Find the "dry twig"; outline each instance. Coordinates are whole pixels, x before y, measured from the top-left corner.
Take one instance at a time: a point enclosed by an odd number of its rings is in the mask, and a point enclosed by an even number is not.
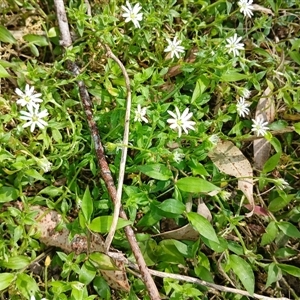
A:
[[[88,123],[94,143],[96,154],[101,175],[105,183],[110,196],[115,206],[117,202],[117,191],[107,162],[105,157],[103,145],[102,145],[98,129],[93,118],[92,109],[92,104],[87,90],[83,81],[78,80],[79,91]],[[154,300],[160,299],[159,293],[153,279],[150,274],[135,237],[133,229],[129,226],[126,226],[124,230],[127,238],[129,242],[138,265],[145,285],[149,293],[150,298]],[[61,45],[68,48],[72,44],[63,0],[56,0],[54,1],[62,39]],[[80,74],[78,66],[74,62],[69,62],[68,67],[76,77]],[[120,206],[120,217],[124,219],[128,219],[124,210]]]

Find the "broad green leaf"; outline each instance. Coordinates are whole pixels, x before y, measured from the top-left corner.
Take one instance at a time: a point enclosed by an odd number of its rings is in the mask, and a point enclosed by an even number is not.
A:
[[[265,289],[267,289],[271,284],[280,280],[282,276],[282,273],[280,269],[275,263],[271,263],[268,267],[268,275],[266,284]]]
[[[4,26],[0,25],[0,42],[8,43],[13,44],[17,43],[16,42],[16,40],[13,36]]]
[[[230,255],[230,266],[234,272],[240,280],[250,295],[253,295],[254,291],[255,282],[254,275],[253,271],[250,265],[242,258],[234,254]]]
[[[223,82],[233,82],[242,80],[249,77],[245,74],[241,74],[234,71],[229,71],[223,74],[222,75],[220,80]]]
[[[273,221],[271,221],[268,225],[266,229],[266,231],[263,235],[261,241],[261,246],[264,246],[271,243],[276,237],[278,233],[278,229],[275,222]]]
[[[271,202],[268,207],[268,209],[272,212],[276,212],[282,209],[286,206],[295,198],[295,194],[291,194],[287,195],[282,195],[282,197],[278,197],[271,201]]]
[[[93,214],[93,202],[89,189],[89,187],[87,186],[84,194],[83,197],[81,204],[82,213],[83,213],[85,220],[89,223],[90,223],[92,212]]]
[[[181,191],[193,193],[208,193],[214,191],[218,191],[221,189],[210,182],[200,178],[194,177],[186,177],[179,179],[176,183],[176,185]]]
[[[28,34],[23,36],[23,39],[28,42],[38,46],[47,46],[48,44],[47,38],[44,36],[33,34]]]
[[[103,270],[116,270],[118,269],[115,265],[112,259],[107,255],[103,253],[98,252],[94,252],[89,255],[90,262],[91,261],[95,266],[95,262],[98,269],[99,268]]]
[[[112,222],[112,216],[99,216],[101,217],[96,217],[96,218],[92,220],[89,226],[89,229],[95,232],[102,233],[108,233]],[[117,229],[120,229],[128,225],[131,225],[132,223],[131,221],[122,219],[123,218],[119,218],[118,221],[117,225]]]
[[[146,165],[140,166],[137,167],[139,171],[152,178],[159,180],[165,181],[172,178],[172,174],[171,170],[164,165],[162,164],[150,164]]]
[[[300,122],[296,123],[295,122],[294,126],[296,133],[300,134]]]
[[[186,214],[190,222],[193,226],[200,234],[202,236],[209,240],[219,244],[219,240],[216,234],[214,229],[210,223],[206,218],[201,215],[200,215],[197,213],[191,212]]]
[[[191,101],[191,103],[193,103],[202,95],[209,85],[210,81],[209,80],[206,76],[200,75],[200,79],[199,77],[198,80],[197,80],[195,89],[194,89]]]
[[[278,228],[286,235],[293,238],[300,238],[300,232],[297,228],[297,227],[292,224],[291,223],[282,221],[277,223]]]
[[[27,296],[28,298],[38,292],[39,290],[38,286],[35,280],[30,275],[23,273],[21,273],[17,275],[16,284],[16,286],[18,290],[22,296]]]
[[[46,179],[40,174],[40,173],[33,169],[29,169],[24,172],[24,173],[29,176],[35,179],[43,181],[44,180]]]
[[[11,76],[1,64],[0,66],[0,78],[6,78],[11,77]]]
[[[7,261],[3,260],[0,264],[2,266],[9,269],[16,270],[21,269],[29,265],[30,264],[30,260],[27,256],[19,255],[20,256],[15,256],[9,257]]]
[[[15,200],[19,197],[19,191],[13,187],[2,186],[1,188],[0,186],[0,203],[4,203],[9,202]]]
[[[281,152],[277,153],[269,158],[264,165],[263,170],[262,172],[265,173],[271,172],[273,170],[277,167],[281,156]]]
[[[0,291],[4,290],[5,289],[10,286],[10,285],[14,283],[13,282],[15,275],[11,273],[1,273],[0,276]]]
[[[292,265],[284,264],[278,264],[277,266],[283,270],[285,272],[295,277],[300,278],[300,268],[297,267]]]
[[[292,59],[299,65],[300,65],[300,56],[299,51],[290,51],[289,54]]]
[[[208,239],[203,236],[202,235],[201,239],[204,243],[207,246],[215,252],[217,253],[221,253],[228,249],[228,245],[227,241],[223,238],[222,237],[218,237],[218,241],[220,241],[217,243],[214,241]]]
[[[157,208],[162,211],[162,216],[170,218],[175,217],[182,214],[185,210],[186,209],[184,204],[181,202],[175,199],[168,199],[164,201],[161,204],[157,205]]]
[[[94,279],[97,272],[95,268],[90,262],[86,261],[85,261],[80,270],[79,277],[79,281],[87,285]]]
[[[102,276],[96,276],[94,280],[93,281],[93,287],[94,289],[101,298],[101,299],[105,300],[109,300],[111,299],[111,295],[110,288],[105,280]]]
[[[285,258],[285,259],[290,257],[295,256],[298,254],[298,251],[295,250],[290,248],[284,247],[282,248],[281,248],[275,251],[275,254],[276,258]]]
[[[234,253],[238,255],[244,255],[244,251],[242,246],[236,242],[228,240],[227,243],[228,241],[228,249]]]

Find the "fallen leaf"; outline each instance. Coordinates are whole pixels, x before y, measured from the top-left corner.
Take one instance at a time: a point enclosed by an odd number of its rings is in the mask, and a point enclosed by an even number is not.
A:
[[[253,5],[253,10],[256,11],[260,11],[260,12],[274,16],[274,12],[273,14],[272,10],[269,9],[257,4],[253,4],[252,7]]]
[[[63,225],[61,230],[56,230],[57,226],[64,222],[61,215],[57,212],[41,206],[33,206],[31,209],[38,212],[36,219],[35,229],[39,232],[39,240],[46,245],[60,248],[67,253],[74,252],[77,254],[84,252],[104,252],[104,241],[101,235],[97,234],[92,234],[89,242],[86,236],[77,234],[71,241],[69,239],[70,231]],[[111,287],[115,289],[126,291],[128,292],[130,289],[125,268],[124,261],[113,258],[115,266],[117,266],[118,270],[100,270],[100,271],[104,278]]]
[[[262,119],[266,122],[270,123],[274,121],[275,115],[275,109],[274,100],[272,96],[270,96],[271,92],[271,88],[267,87],[259,101],[256,110],[255,116],[256,118],[260,117]],[[270,143],[266,139],[263,138],[254,140],[253,144],[254,156],[254,167],[259,170],[262,170],[265,163],[268,159],[270,155],[271,147]]]
[[[252,208],[250,213],[246,214],[247,217],[251,216],[255,207],[254,203],[253,192],[253,171],[250,163],[240,150],[230,141],[220,141],[216,146],[213,151],[208,154],[208,155],[216,166],[224,173],[238,178],[238,187],[244,194],[248,200]]]

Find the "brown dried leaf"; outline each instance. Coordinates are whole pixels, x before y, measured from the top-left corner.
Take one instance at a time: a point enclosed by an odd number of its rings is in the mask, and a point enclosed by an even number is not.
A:
[[[265,121],[269,123],[273,122],[275,115],[275,107],[273,97],[269,95],[271,94],[271,88],[267,87],[258,103],[256,110],[255,117],[259,117]],[[254,154],[254,167],[259,170],[263,170],[262,169],[265,163],[269,159],[271,147],[270,143],[263,138],[254,140],[253,146]]]
[[[40,233],[39,240],[47,246],[52,246],[61,248],[64,252],[74,252],[77,254],[84,252],[104,252],[104,241],[101,235],[92,233],[90,243],[88,243],[87,236],[76,234],[72,241],[69,240],[69,230],[63,225],[61,230],[57,231],[56,229],[59,224],[63,223],[63,217],[55,211],[39,206],[33,206],[31,209],[39,212],[36,218],[37,222],[34,227]],[[100,271],[107,282],[112,288],[125,291],[129,291],[130,289],[125,270],[124,260],[115,259],[115,257],[111,257],[119,270],[100,270]],[[120,252],[118,255],[122,255]]]
[[[209,221],[213,220],[212,219],[212,216],[210,211],[204,202],[200,197],[198,200],[197,213],[203,216]]]
[[[246,216],[252,216],[254,207],[253,188],[253,171],[250,163],[240,150],[230,141],[220,141],[214,149],[214,151],[208,154],[208,155],[216,166],[224,173],[238,178],[238,188],[244,193],[250,204],[252,208],[251,212]]]
[[[166,239],[187,240],[191,240],[193,241],[198,239],[199,237],[199,233],[189,224],[186,225],[180,228],[162,233],[153,236],[155,237],[159,236],[160,237]]]
[[[253,10],[256,11],[260,11],[260,12],[274,16],[274,12],[273,14],[272,10],[269,9],[257,4],[253,4],[252,7],[253,5]]]

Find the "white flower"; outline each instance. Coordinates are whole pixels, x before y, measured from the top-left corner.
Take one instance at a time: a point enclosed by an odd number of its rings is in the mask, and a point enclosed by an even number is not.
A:
[[[275,185],[281,190],[288,188],[290,188],[289,184],[282,178],[279,178],[275,180]]]
[[[243,90],[242,88],[242,97],[246,99],[248,99],[251,95],[251,91],[247,90],[249,89],[244,88]]]
[[[133,8],[131,5],[129,2],[130,1],[126,1],[127,8],[126,6],[122,6],[122,9],[126,12],[121,15],[125,18],[126,18],[125,21],[126,23],[132,21],[134,25],[136,28],[140,28],[139,20],[140,21],[142,21],[143,15],[143,13],[139,13],[139,12],[142,8],[139,3],[135,4],[135,5]]]
[[[252,127],[252,131],[256,133],[258,137],[259,136],[261,135],[263,136],[265,135],[267,130],[270,129],[266,126],[268,123],[269,122],[264,122],[264,119],[262,117],[258,117],[256,120],[252,119],[253,122]]]
[[[19,99],[18,99],[16,103],[22,106],[22,107],[27,106],[27,107],[32,106],[36,107],[40,104],[36,104],[39,102],[42,102],[42,99],[39,98],[43,95],[40,93],[34,93],[34,87],[30,87],[27,83],[25,87],[25,92],[23,92],[18,88],[15,89],[16,94],[21,98]]]
[[[145,123],[149,123],[148,122],[147,118],[145,118],[147,107],[141,108],[141,106],[142,105],[138,104],[137,109],[135,111],[135,117],[134,119],[135,123],[137,121],[141,122],[144,121]]]
[[[219,136],[215,134],[214,134],[212,135],[207,139],[215,146],[216,144],[217,146],[217,144],[220,140]]]
[[[251,18],[253,14],[252,9],[253,11],[253,6],[251,5],[253,1],[254,0],[240,0],[238,3],[238,4],[240,8],[240,12],[244,14],[244,16],[249,16],[247,17]]]
[[[237,111],[239,115],[239,116],[244,117],[249,114],[250,111],[248,107],[249,105],[250,104],[244,101],[246,100],[242,97],[241,96],[236,105],[236,107]]]
[[[44,158],[39,159],[37,163],[38,163],[39,167],[46,173],[50,171],[51,171],[52,163],[48,161],[46,157],[42,157]]]
[[[32,132],[33,132],[35,128],[36,124],[40,129],[42,129],[49,124],[48,123],[42,119],[48,115],[48,113],[46,109],[40,112],[38,112],[39,108],[39,106],[36,107],[28,106],[28,110],[29,112],[24,111],[20,111],[20,114],[22,114],[22,116],[20,116],[20,119],[29,121],[22,126],[24,128],[30,126],[31,133]]]
[[[173,159],[176,163],[180,163],[183,159],[185,156],[184,154],[179,152],[180,151],[175,150],[172,154],[173,154]]]
[[[188,133],[188,129],[190,129],[194,130],[196,129],[192,126],[196,124],[194,121],[189,121],[193,114],[191,111],[189,114],[189,108],[186,108],[182,114],[181,116],[179,109],[175,106],[176,113],[169,111],[168,112],[173,118],[168,119],[167,122],[171,124],[170,127],[171,129],[178,130],[178,136],[179,138],[182,134],[182,128],[187,135]]]
[[[179,53],[183,53],[184,51],[184,47],[179,45],[181,44],[181,40],[177,40],[177,37],[175,37],[173,41],[167,38],[168,46],[164,51],[165,52],[171,52],[171,58],[175,57],[173,56],[175,55],[178,59],[179,57]]]
[[[35,296],[33,295],[31,295],[30,300],[36,300]],[[48,300],[46,298],[42,298],[41,300]]]
[[[226,201],[227,199],[228,201],[231,195],[231,193],[224,190],[222,190],[218,193],[222,200]]]
[[[244,44],[242,43],[238,43],[241,41],[242,37],[238,37],[236,33],[235,32],[234,36],[226,39],[227,43],[228,44],[224,47],[228,48],[228,53],[230,54],[232,51],[234,56],[238,56],[239,54],[239,50],[244,50]]]

